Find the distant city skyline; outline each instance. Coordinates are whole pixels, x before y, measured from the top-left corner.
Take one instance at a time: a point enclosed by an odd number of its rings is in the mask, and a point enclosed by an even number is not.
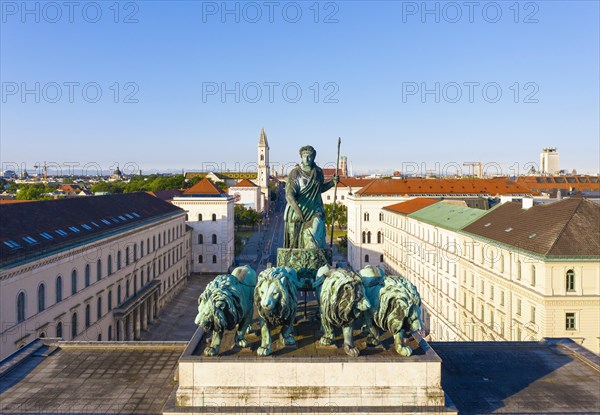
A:
[[[233,170],[255,162],[256,142],[264,126],[271,148],[271,165],[293,165],[299,161],[298,148],[309,143],[317,149],[317,164],[328,167],[335,162],[337,136],[342,137],[342,154],[347,156],[355,174],[402,171],[403,167],[442,172],[466,162],[498,163],[504,175],[522,174],[538,162],[543,147],[558,147],[561,169],[596,175],[600,169],[599,2],[475,2],[472,7],[460,2],[162,2],[83,3],[37,2],[2,2],[0,49],[1,98],[0,105],[0,169],[5,170],[25,164],[30,173],[35,163],[53,162],[63,166],[96,163],[104,170],[133,163],[145,173],[201,169],[210,164]]]

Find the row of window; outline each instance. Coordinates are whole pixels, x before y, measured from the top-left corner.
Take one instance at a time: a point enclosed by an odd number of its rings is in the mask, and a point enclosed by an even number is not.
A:
[[[211,220],[212,222],[216,222],[217,220],[217,215],[213,213],[211,216]],[[199,213],[197,216],[197,221],[203,221],[203,214]],[[186,221],[189,221],[189,216],[190,215],[186,214]]]
[[[198,244],[204,244],[204,236],[203,234],[199,234],[197,240],[198,240]],[[211,237],[211,242],[212,244],[216,244],[218,243],[216,234],[212,234]]]
[[[170,250],[158,259],[158,271],[156,265],[156,260],[152,263],[153,277],[155,279],[157,272],[161,273],[183,257],[183,248],[181,243],[179,246]],[[17,296],[17,324],[23,321],[27,318],[26,313],[26,294],[22,290]],[[37,312],[40,313],[46,309],[46,285],[43,281],[38,287],[37,294]],[[63,279],[60,274],[55,281],[55,299],[57,304],[63,300]],[[77,294],[78,290],[78,272],[74,269],[71,274],[71,295]],[[85,288],[89,287],[91,283],[90,279],[90,264],[86,264],[84,275]],[[102,263],[100,259],[97,262],[97,281],[101,280],[102,268]],[[134,292],[137,292],[137,273],[133,273]],[[144,272],[143,266],[140,269],[140,286],[143,286]],[[147,282],[149,281],[151,272],[151,267],[149,263],[147,266]],[[121,304],[121,288],[119,284],[118,291],[118,303]],[[129,281],[127,281],[126,298],[129,298]],[[109,262],[109,275],[112,274]],[[109,254],[109,261],[111,257]]]
[[[365,244],[370,244],[371,242],[371,231],[363,231],[362,234],[362,243]],[[378,230],[377,235],[377,243],[380,244],[384,242],[383,232]]]
[[[198,263],[200,264],[204,263],[204,257],[203,255],[199,255],[198,258]],[[212,263],[215,264],[217,263],[217,255],[212,255]]]
[[[366,223],[367,222],[370,220],[370,214],[367,212],[366,211],[363,215],[363,219]],[[384,219],[384,214],[385,213],[381,212],[379,214],[379,221],[383,221]]]

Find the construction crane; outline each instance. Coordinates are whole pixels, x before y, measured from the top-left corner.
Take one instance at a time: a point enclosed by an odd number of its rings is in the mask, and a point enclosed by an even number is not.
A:
[[[467,162],[463,163],[463,166],[470,166],[471,168],[471,176],[475,177],[475,166],[479,167],[478,168],[477,172],[477,176],[478,178],[482,178],[483,177],[482,168],[482,163],[480,162]]]
[[[46,161],[44,161],[43,168],[43,183],[46,184],[47,182],[47,168]],[[37,163],[35,166],[34,164],[34,168],[37,169],[40,167]]]

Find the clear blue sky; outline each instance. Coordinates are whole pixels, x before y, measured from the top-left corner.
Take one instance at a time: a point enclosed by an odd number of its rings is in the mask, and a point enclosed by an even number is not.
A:
[[[296,163],[298,147],[309,143],[317,148],[317,164],[335,161],[336,137],[342,136],[342,154],[347,155],[356,173],[372,169],[409,170],[424,163],[426,169],[470,161],[499,164],[506,173],[513,174],[530,162],[538,163],[541,147],[558,146],[561,168],[593,173],[600,171],[599,90],[599,1],[478,2],[472,11],[464,2],[426,2],[432,13],[423,14],[423,2],[378,1],[300,2],[227,2],[231,13],[223,15],[224,2],[176,1],[120,2],[118,16],[113,2],[76,2],[72,10],[58,2],[27,2],[30,12],[23,10],[23,2],[2,1],[0,70],[2,86],[0,155],[4,170],[11,163],[26,164],[28,168],[45,159],[59,164],[96,162],[105,170],[116,164],[134,163],[147,172],[170,169],[198,170],[212,162],[233,170],[256,161],[256,145],[262,126],[267,131],[273,164]],[[222,85],[233,91],[239,82],[239,103],[234,93],[221,96]],[[434,90],[438,82],[440,92],[421,95],[422,87]],[[39,82],[39,93],[22,94],[23,87],[34,91]],[[95,97],[98,87],[103,94],[94,104]]]

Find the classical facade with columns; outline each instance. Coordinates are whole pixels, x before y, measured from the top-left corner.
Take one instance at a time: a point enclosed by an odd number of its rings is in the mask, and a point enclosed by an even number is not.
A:
[[[126,194],[0,205],[0,312],[2,316],[0,331],[0,360],[39,337],[56,337],[68,340],[94,341],[107,340],[136,340],[158,316],[161,309],[185,283],[190,272],[191,229],[185,224],[186,212],[145,192]]]

